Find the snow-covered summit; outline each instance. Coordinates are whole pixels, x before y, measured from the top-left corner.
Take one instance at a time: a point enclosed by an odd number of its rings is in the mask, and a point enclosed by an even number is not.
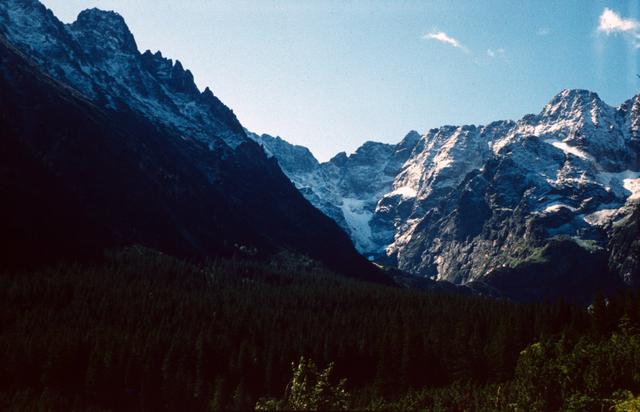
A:
[[[393,188],[410,188],[416,195],[410,203],[411,212],[396,218],[394,239],[386,248],[386,257],[403,269],[437,278],[464,282],[479,278],[495,267],[521,258],[532,245],[540,246],[547,239],[559,236],[574,237],[605,248],[608,228],[630,210],[629,204],[638,199],[638,149],[629,126],[634,120],[626,120],[624,110],[607,105],[595,93],[583,90],[563,90],[550,101],[538,115],[529,115],[517,122],[496,122],[486,126],[445,127],[430,131],[396,178]],[[383,198],[378,206],[387,215],[392,208]],[[509,225],[515,225],[502,237],[497,234]],[[466,211],[474,213],[461,220]],[[474,209],[466,209],[472,203]]]
[[[599,97],[597,93],[588,90],[578,89],[564,89],[550,100],[544,107],[540,115],[544,117],[553,118],[561,118],[574,117],[575,115],[582,116],[584,113],[605,105]]]

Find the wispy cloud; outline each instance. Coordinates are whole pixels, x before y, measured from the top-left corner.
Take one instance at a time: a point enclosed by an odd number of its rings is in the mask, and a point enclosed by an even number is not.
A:
[[[632,18],[624,18],[614,11],[606,7],[599,18],[598,32],[605,33],[606,35],[617,34],[622,34],[630,38],[636,47],[640,47],[640,22]]]
[[[451,46],[459,49],[465,52],[468,52],[468,49],[458,40],[444,32],[435,30],[424,35],[422,38],[426,40],[434,40]]]
[[[510,59],[509,61],[506,50],[503,48],[499,48],[491,49],[491,48],[486,50],[486,56],[488,56],[490,60],[494,60],[494,61],[498,60],[506,63],[510,63]]]
[[[545,36],[551,33],[551,29],[548,27],[540,27],[536,32],[537,35],[540,36]]]
[[[433,40],[460,50],[470,56],[476,65],[483,66],[487,64],[491,61],[500,61],[509,63],[509,61],[506,50],[502,47],[496,48],[488,48],[485,53],[481,52],[476,52],[468,48],[457,39],[443,31],[435,29],[422,36],[422,39],[430,41]]]
[[[496,49],[487,49],[487,51],[486,52],[489,57],[493,58],[500,57],[504,57],[505,55],[505,50],[502,48],[498,48]]]

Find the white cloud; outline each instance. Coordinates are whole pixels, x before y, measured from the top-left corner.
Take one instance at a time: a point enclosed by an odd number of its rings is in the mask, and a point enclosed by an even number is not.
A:
[[[605,8],[599,18],[599,24],[597,29],[598,31],[607,35],[616,34],[621,34],[630,40],[636,48],[640,48],[640,22],[632,18],[624,18],[609,8]]]
[[[618,14],[609,8],[605,8],[599,19],[598,31],[608,34],[617,33],[628,33],[637,36],[639,33],[640,27],[640,23],[636,20],[630,18],[628,19],[623,18]]]
[[[462,50],[466,52],[469,50],[463,45],[456,39],[450,36],[446,33],[442,31],[438,31],[434,30],[424,35],[422,38],[426,40],[435,40],[440,42]]]

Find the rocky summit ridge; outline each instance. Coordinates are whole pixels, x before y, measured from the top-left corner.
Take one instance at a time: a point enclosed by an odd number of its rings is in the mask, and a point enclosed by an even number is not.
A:
[[[497,121],[484,126],[466,125],[435,128],[421,135],[411,132],[397,145],[367,142],[352,155],[341,154],[312,168],[299,168],[291,155],[275,148],[270,137],[252,136],[278,159],[284,171],[310,201],[339,223],[351,236],[360,251],[370,258],[418,276],[464,284],[500,278],[515,268],[549,265],[564,273],[591,269],[606,272],[613,236],[633,218],[640,196],[640,96],[635,96],[618,107],[607,106],[595,92],[584,90],[562,90],[537,114],[527,115],[517,121]],[[612,257],[607,267],[627,282],[638,276],[636,266],[618,263]],[[308,153],[303,162],[314,164]],[[565,256],[556,249],[573,251]],[[588,262],[588,268],[582,269],[581,262]]]

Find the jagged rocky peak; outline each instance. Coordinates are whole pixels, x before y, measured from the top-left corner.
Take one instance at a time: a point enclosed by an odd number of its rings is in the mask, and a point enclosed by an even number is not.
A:
[[[81,11],[75,22],[70,25],[70,29],[75,33],[86,46],[92,46],[102,50],[109,50],[122,52],[137,53],[138,49],[133,35],[130,31],[123,17],[119,14],[113,11],[107,11],[95,8]]]
[[[64,24],[57,19],[52,12],[37,0],[1,0],[0,5],[0,33],[16,46],[31,54],[36,52],[58,55],[62,53],[60,44],[58,40],[68,40],[68,35]]]
[[[329,162],[334,164],[340,166],[344,165],[348,160],[348,156],[347,156],[346,152],[342,151],[333,156],[329,161]]]
[[[176,60],[175,64],[173,67],[171,75],[171,85],[176,91],[186,93],[200,93],[195,84],[194,78],[190,70],[185,70],[179,60]]]
[[[624,116],[627,117],[631,115],[636,116],[640,115],[640,94],[638,94],[622,103],[618,108],[619,112]]]
[[[207,86],[201,94],[201,98],[206,102],[217,102],[218,100],[213,93],[211,89]]]
[[[369,165],[373,162],[382,162],[387,161],[389,156],[394,152],[395,145],[388,144],[370,141],[367,141],[348,157],[348,161],[352,163],[354,166],[358,165],[365,166]]]
[[[152,74],[159,80],[167,80],[171,78],[171,75],[173,66],[173,62],[171,59],[163,57],[162,53],[159,51],[153,54],[150,50],[146,50],[141,56],[141,60],[144,68]]]
[[[127,26],[123,17],[114,12],[92,9],[81,12],[74,23],[65,25],[41,4],[36,2],[36,10],[25,11],[18,0],[0,1],[0,26],[5,27],[7,39],[40,64],[49,75],[62,80],[99,105],[114,109],[125,106],[181,132],[183,136],[198,140],[206,144],[212,149],[227,146],[234,149],[247,140],[241,125],[231,110],[227,107],[209,91],[201,93],[195,83],[192,73],[184,68],[180,62],[164,58],[160,53],[139,52],[134,38]]]
[[[181,62],[177,59],[174,63],[171,59],[163,57],[160,51],[153,53],[148,49],[141,56],[142,65],[156,78],[164,82],[173,90],[177,92],[191,94],[198,94],[200,93],[195,83],[193,75],[190,70],[184,68]]]
[[[398,144],[394,146],[394,152],[387,166],[388,172],[392,173],[395,169],[396,172],[407,160],[419,142],[421,141],[422,137],[417,131],[410,131]]]
[[[310,173],[314,171],[319,167],[319,163],[307,147],[290,144],[284,140],[279,136],[273,136],[266,134],[259,135],[248,131],[246,131],[248,137],[260,144],[268,155],[276,158],[280,166],[286,174],[291,172],[302,173]]]
[[[597,124],[599,115],[601,115],[602,110],[609,107],[600,99],[597,93],[588,90],[576,89],[564,89],[551,100],[543,109],[539,116],[553,120],[560,119],[570,119],[592,121],[592,123]]]
[[[628,127],[630,131],[630,137],[633,139],[640,139],[640,93],[632,98],[624,102],[619,108],[619,112],[621,113],[625,120],[626,127]]]
[[[366,141],[353,153],[349,155],[345,152],[340,152],[330,159],[328,163],[332,164],[340,168],[344,167],[348,164],[352,167],[370,166],[374,163],[383,163],[387,162],[396,149],[396,145],[370,141]]]
[[[396,147],[397,147],[399,151],[400,149],[404,149],[415,146],[415,145],[421,138],[421,134],[414,130],[409,131],[405,136]]]
[[[584,162],[592,164],[593,168],[614,171],[621,171],[622,164],[627,164],[633,156],[628,147],[628,129],[621,126],[624,121],[622,112],[602,101],[596,93],[587,90],[571,89],[565,89],[551,100],[538,115],[529,115],[520,120],[514,134],[508,139],[503,139],[502,143],[515,141],[522,137],[535,136],[567,155],[570,162]],[[502,148],[501,143],[497,147]]]

